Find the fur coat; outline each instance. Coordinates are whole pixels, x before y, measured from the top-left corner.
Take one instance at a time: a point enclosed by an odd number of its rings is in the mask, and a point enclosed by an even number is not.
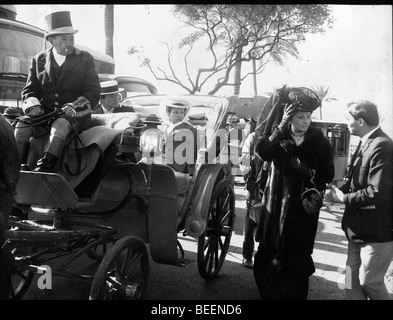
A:
[[[319,129],[310,126],[305,135],[303,143],[297,147],[289,132],[285,132],[282,137],[269,142],[268,137],[259,139],[255,151],[266,161],[272,161],[262,203],[262,220],[257,229],[256,240],[262,242],[271,247],[282,260],[291,260],[302,255],[308,255],[312,254],[319,216],[319,212],[315,214],[308,214],[304,211],[301,200],[301,194],[304,189],[302,184],[311,187],[307,178],[302,174],[293,169],[289,163],[290,154],[297,156],[302,163],[315,170],[314,183],[319,192],[325,190],[326,183],[330,183],[334,176],[334,169],[332,148],[328,140]]]

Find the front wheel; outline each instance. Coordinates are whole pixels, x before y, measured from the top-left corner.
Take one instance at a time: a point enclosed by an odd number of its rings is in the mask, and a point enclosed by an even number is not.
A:
[[[211,197],[206,223],[206,228],[204,233],[198,239],[198,269],[201,276],[205,279],[210,280],[216,277],[222,266],[225,260],[226,255],[228,251],[233,229],[235,205],[235,199],[233,185],[227,180],[222,180],[217,183],[213,190]]]
[[[2,273],[0,281],[8,281],[8,285],[6,286],[8,289],[8,300],[17,300],[22,298],[29,288],[32,282],[36,272],[34,269],[29,268],[27,263],[23,263],[22,259],[28,259],[27,257],[33,252],[31,248],[27,246],[26,248],[13,248],[12,253],[9,248],[5,248],[1,249],[1,255],[2,255],[0,264],[1,264],[0,268]],[[4,278],[8,278],[7,280]]]
[[[89,300],[137,300],[142,299],[146,291],[149,271],[149,258],[145,243],[137,237],[130,236],[126,236],[117,241],[108,251],[101,263],[95,275],[90,293]]]

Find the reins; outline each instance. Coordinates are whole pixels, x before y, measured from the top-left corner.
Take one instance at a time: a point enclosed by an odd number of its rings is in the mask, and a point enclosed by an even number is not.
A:
[[[72,118],[74,122],[72,125],[72,132],[67,138],[62,152],[60,157],[62,170],[71,176],[77,176],[86,169],[87,165],[87,157],[85,157],[85,163],[83,169],[81,164],[82,158],[80,148],[78,148],[78,141],[82,147],[83,152],[86,154],[86,149],[84,145],[79,136],[77,128],[77,124],[76,119]],[[16,127],[17,122],[23,122],[26,126],[19,126],[19,128],[25,128],[37,126],[41,126],[50,123],[53,118],[62,113],[62,109],[58,108],[49,113],[42,116],[32,118],[28,116],[21,116],[16,118],[12,124],[13,127]],[[77,168],[75,172],[71,170],[66,160],[67,156],[66,157],[67,149],[70,153],[72,141],[74,142],[74,146],[77,162]]]

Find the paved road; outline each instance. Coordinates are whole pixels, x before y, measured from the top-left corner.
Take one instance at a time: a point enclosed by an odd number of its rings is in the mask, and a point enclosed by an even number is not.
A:
[[[150,259],[150,270],[148,290],[146,296],[146,300],[256,300],[260,299],[254,279],[252,270],[244,268],[241,264],[242,232],[245,209],[245,194],[244,185],[235,184],[236,208],[235,227],[226,261],[217,278],[212,281],[207,282],[201,278],[198,272],[196,255],[197,249],[196,239],[179,235],[179,239],[185,250],[185,257],[192,261],[184,267],[169,266],[156,263]],[[322,208],[313,257],[316,265],[316,272],[311,278],[310,283],[309,300],[339,300],[344,298],[344,290],[341,289],[343,281],[342,275],[338,272],[345,264],[347,242],[340,227],[343,210],[342,206],[328,204]],[[81,300],[89,298],[90,283],[73,279],[54,277],[52,290],[38,290],[36,278],[24,299],[29,300],[45,299],[50,300]],[[386,279],[390,292],[393,293],[393,264]],[[89,266],[93,271],[96,267],[88,258],[80,260],[80,265],[84,267]]]

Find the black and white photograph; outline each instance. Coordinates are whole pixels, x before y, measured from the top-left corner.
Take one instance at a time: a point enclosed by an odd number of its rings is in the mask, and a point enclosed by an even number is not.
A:
[[[249,315],[265,300],[393,300],[393,114],[392,5],[387,3],[299,4],[251,4],[213,3],[120,3],[52,4],[26,3],[0,4],[0,300],[139,300],[145,319],[214,316],[235,317]]]

